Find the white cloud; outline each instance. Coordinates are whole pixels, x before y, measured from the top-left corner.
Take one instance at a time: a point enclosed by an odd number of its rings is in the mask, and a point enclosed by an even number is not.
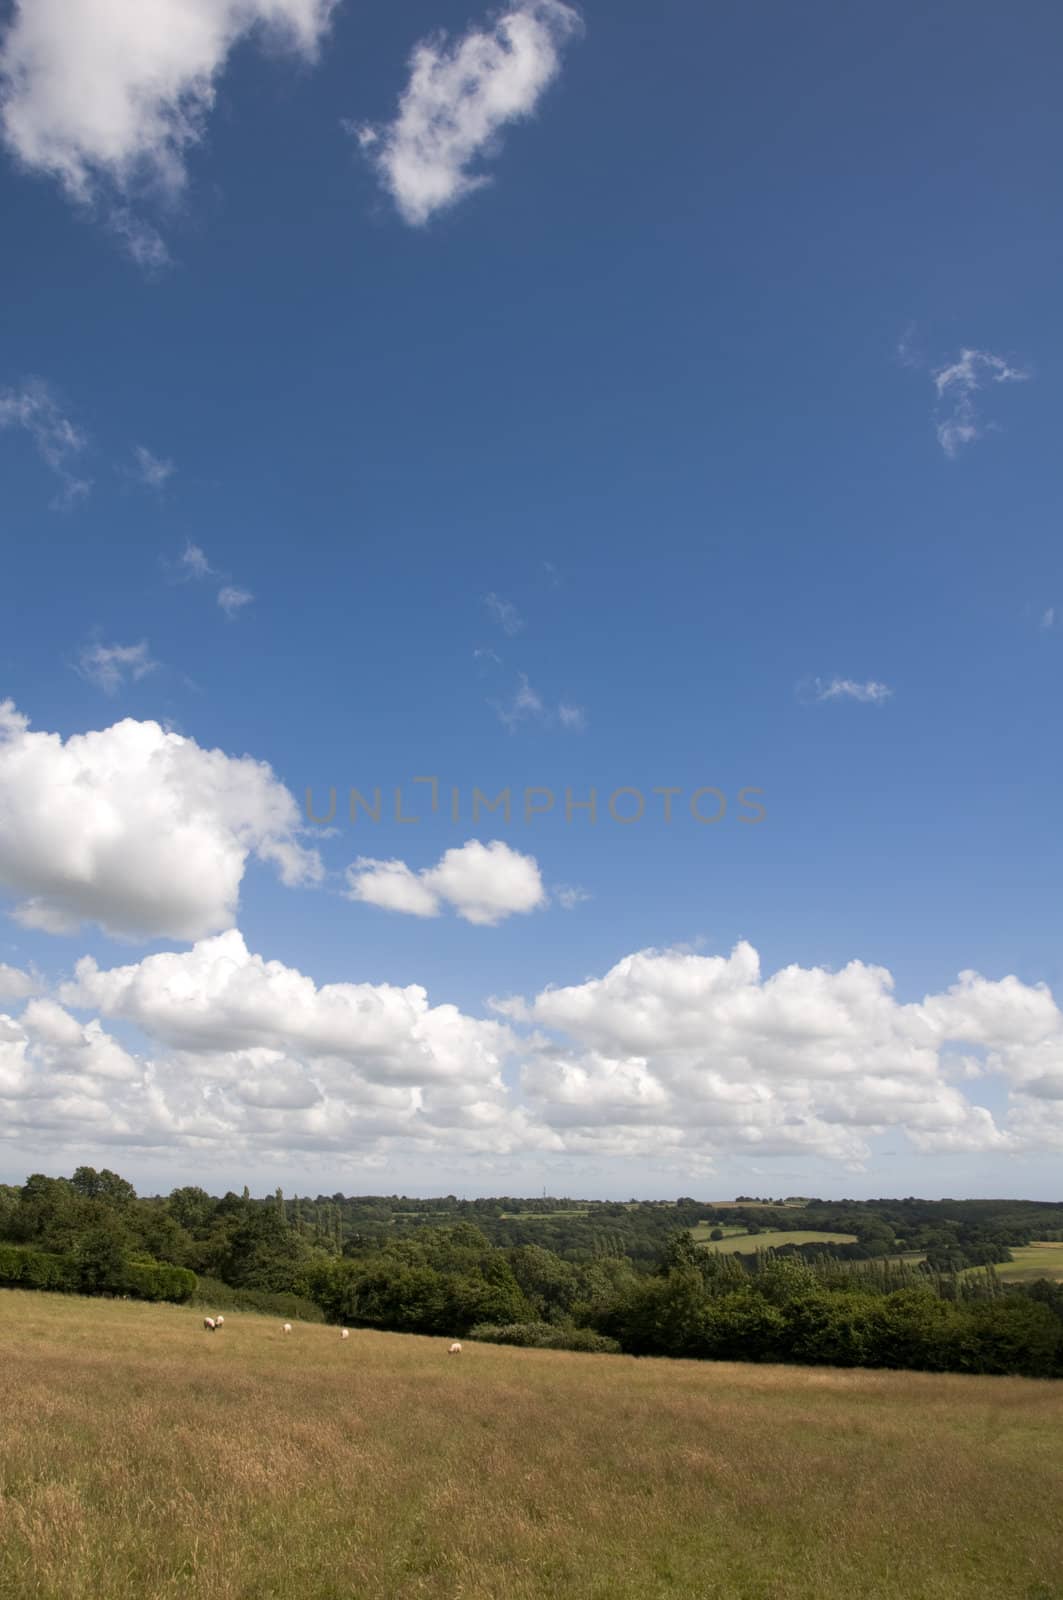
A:
[[[509,700],[503,703],[489,701],[503,725],[513,732],[523,723],[532,722],[547,727],[555,726],[555,714],[540,694],[531,684],[526,674],[518,673],[517,686]],[[570,702],[561,701],[556,712],[556,723],[569,732],[583,732],[587,725],[587,714],[583,708]]]
[[[560,884],[555,886],[553,890],[553,896],[564,910],[574,910],[578,905],[589,901],[592,897],[587,891],[577,885]]]
[[[1056,607],[1049,607],[1043,612],[1040,625],[1042,629],[1047,631],[1051,630],[1055,627],[1057,618]]]
[[[489,181],[483,173],[471,170],[478,159],[493,154],[506,124],[531,116],[545,90],[559,72],[562,48],[581,26],[578,11],[558,0],[516,0],[487,31],[473,28],[451,46],[443,36],[419,42],[411,56],[409,81],[401,96],[396,120],[381,127],[366,125],[353,130],[406,223],[420,225]]]
[[[127,676],[136,682],[156,669],[159,664],[151,657],[148,642],[142,640],[138,644],[126,646],[95,643],[84,646],[79,657],[78,670],[83,677],[110,696],[125,685]]]
[[[251,952],[235,928],[183,952],[164,952],[109,970],[86,956],[54,997],[30,1001],[20,1018],[0,1016],[0,1124],[15,1138],[33,1132],[52,1148],[61,1142],[257,1152],[265,1163],[278,1153],[406,1155],[407,1159],[526,1153],[663,1161],[692,1172],[729,1156],[747,1165],[778,1155],[821,1158],[851,1169],[866,1161],[874,1138],[902,1132],[917,1152],[1011,1155],[1063,1149],[1063,1018],[1048,988],[964,973],[952,988],[907,1005],[896,1000],[889,972],[856,961],[837,971],[791,966],[764,976],[755,950],[742,942],[727,956],[648,950],[626,957],[601,977],[494,1005],[505,1020],[486,1021],[429,1001],[422,987],[340,981],[318,987],[309,975]],[[994,1075],[1011,1098],[999,1121],[963,1091]],[[101,1018],[137,1029],[149,1048],[137,1055],[105,1031]],[[513,1088],[502,1075],[508,1062],[521,1064]],[[70,1011],[99,1013],[85,1022]]]
[[[937,420],[937,436],[944,453],[954,459],[964,446],[978,439],[993,425],[983,423],[973,397],[986,380],[996,384],[1027,381],[1030,375],[1028,371],[1011,366],[1004,359],[989,352],[964,348],[956,361],[934,371],[932,375],[939,402],[951,401],[952,409]]]
[[[360,858],[346,871],[350,898],[381,907],[422,917],[435,917],[448,905],[462,918],[477,925],[493,926],[510,915],[532,912],[546,904],[546,896],[536,858],[521,854],[497,839],[486,845],[477,840],[471,840],[447,851],[434,867],[415,873],[403,861]]]
[[[485,597],[484,603],[493,620],[508,636],[513,636],[522,631],[525,625],[524,620],[511,602],[502,599],[493,593]]]
[[[437,917],[442,909],[439,897],[425,881],[425,875],[416,873],[400,860],[382,860],[360,856],[347,870],[349,898],[385,909],[422,917]]]
[[[89,493],[92,481],[79,476],[74,465],[87,448],[86,434],[63,414],[48,385],[38,379],[31,379],[19,389],[0,390],[0,429],[21,428],[29,435],[41,457],[62,482],[64,488],[53,503],[56,508],[66,509]]]
[[[0,112],[6,145],[26,168],[55,177],[78,203],[110,202],[112,224],[142,264],[159,265],[166,252],[156,233],[134,216],[125,198],[146,185],[174,194],[184,184],[186,151],[201,139],[220,76],[235,45],[252,34],[265,34],[270,42],[311,58],[326,29],[335,0],[18,0],[0,49]]]
[[[518,686],[511,699],[506,705],[494,705],[501,722],[512,731],[522,722],[528,720],[545,720],[548,715],[543,700],[536,690],[531,686],[527,676],[521,672],[518,676]]]
[[[1025,1104],[1033,1083],[1063,1085],[1063,1019],[1049,992],[1009,978],[997,983],[966,973],[954,989],[909,1006],[894,1000],[889,972],[854,961],[838,972],[792,966],[763,978],[756,952],[743,942],[726,958],[649,950],[624,959],[602,977],[569,988],[544,990],[533,1001],[504,1006],[504,1014],[558,1033],[560,1043],[542,1042],[526,1062],[522,1081],[530,1109],[563,1135],[567,1147],[632,1155],[666,1149],[773,1154],[796,1150],[850,1163],[867,1159],[870,1137],[896,1127],[921,1151],[1018,1151],[1032,1136]],[[971,1102],[955,1084],[950,1047],[957,1042],[988,1052],[987,1070],[1008,1075],[1017,1091],[1008,1123],[1000,1128],[987,1109]],[[1042,1148],[1063,1141],[1063,1116],[1056,1131],[1036,1136]]]
[[[300,814],[295,801],[265,763],[205,748],[152,722],[127,719],[101,731],[70,737],[29,731],[28,723],[8,700],[0,704],[0,884],[21,900],[15,914],[24,924],[54,932],[70,932],[86,920],[118,935],[194,939],[234,924],[241,881],[250,855],[272,864],[288,886],[319,882],[324,873],[318,855],[300,844]]]
[[[179,563],[185,577],[199,579],[212,575],[213,569],[201,547],[189,542],[181,555]]]
[[[134,448],[135,474],[149,488],[162,488],[176,470],[173,462],[155,455],[144,446],[138,445]]]
[[[153,955],[134,965],[104,971],[86,957],[60,995],[65,1005],[90,1008],[136,1026],[149,1040],[152,1055],[135,1059],[129,1085],[95,1083],[67,1013],[9,1019],[9,1043],[0,1043],[0,1097],[10,1120],[60,1130],[64,1122],[84,1139],[86,1121],[101,1140],[222,1150],[330,1151],[337,1157],[400,1146],[423,1153],[439,1148],[491,1153],[557,1145],[556,1139],[511,1104],[500,1073],[515,1044],[507,1026],[470,1017],[449,1005],[431,1006],[423,987],[345,982],[318,987],[304,973],[249,952],[239,932],[233,930],[184,952]],[[108,1037],[97,1020],[84,1028],[101,1052]],[[107,1115],[93,1116],[106,1095]],[[40,1059],[46,1038],[52,1062]],[[78,1072],[76,1091],[65,1075]]]
[[[882,704],[893,696],[893,689],[887,685],[872,679],[864,682],[835,677],[830,679],[813,679],[811,685],[811,697],[817,701],[824,702],[842,699],[849,699],[862,703]]]
[[[232,585],[226,585],[220,589],[217,598],[219,605],[230,619],[234,618],[248,605],[253,601],[254,597],[249,591]]]
[[[36,993],[39,986],[38,982],[31,974],[0,962],[0,999],[15,1000],[26,998]]]

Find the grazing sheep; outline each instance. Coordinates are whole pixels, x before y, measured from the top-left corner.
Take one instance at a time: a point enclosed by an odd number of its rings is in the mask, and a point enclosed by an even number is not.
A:
[[[345,1340],[349,1338],[349,1330],[345,1328],[341,1328],[340,1335],[341,1339]]]
[[[448,1354],[458,1354],[462,1353],[462,1345],[458,1342],[453,1342],[449,1347]]]
[[[223,1327],[224,1323],[224,1316],[219,1315],[214,1319],[215,1323],[215,1327],[219,1329]]]
[[[217,1325],[215,1319],[208,1316],[203,1319],[203,1326],[205,1331],[215,1331]]]
[[[285,1323],[282,1330],[285,1335],[291,1334],[292,1330],[292,1325],[289,1323]]]

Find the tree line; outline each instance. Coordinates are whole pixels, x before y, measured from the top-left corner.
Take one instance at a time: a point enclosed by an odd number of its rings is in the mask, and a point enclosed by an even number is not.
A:
[[[509,1197],[473,1201],[379,1196],[253,1197],[247,1189],[218,1198],[193,1185],[145,1198],[116,1173],[80,1166],[70,1178],[33,1175],[22,1186],[0,1186],[0,1283],[32,1288],[206,1302],[387,1330],[639,1355],[1063,1375],[1063,1284],[1005,1285],[992,1270],[1016,1246],[1063,1232],[1063,1205],[1016,1201],[817,1201],[715,1207],[684,1196],[675,1202],[607,1202]],[[706,1248],[693,1233],[704,1226],[740,1225],[755,1236],[753,1253],[725,1255]],[[852,1244],[787,1244],[756,1250],[757,1236],[812,1230],[852,1234]]]

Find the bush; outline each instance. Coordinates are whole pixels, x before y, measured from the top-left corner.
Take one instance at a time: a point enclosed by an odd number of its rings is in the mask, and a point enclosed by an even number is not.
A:
[[[195,1292],[194,1304],[206,1310],[245,1311],[276,1317],[283,1320],[323,1323],[325,1319],[323,1311],[313,1302],[298,1295],[232,1287],[217,1279],[200,1275]]]
[[[126,1292],[137,1298],[153,1301],[188,1302],[195,1293],[197,1286],[197,1277],[191,1270],[165,1263],[144,1259],[126,1263],[123,1272],[123,1280]]]
[[[80,1286],[77,1264],[67,1257],[26,1247],[0,1243],[0,1283],[29,1289],[77,1292]]]
[[[508,1324],[478,1324],[470,1330],[468,1337],[473,1340],[531,1348],[562,1350],[607,1354],[619,1353],[621,1347],[617,1341],[586,1328],[563,1327],[540,1321]]]

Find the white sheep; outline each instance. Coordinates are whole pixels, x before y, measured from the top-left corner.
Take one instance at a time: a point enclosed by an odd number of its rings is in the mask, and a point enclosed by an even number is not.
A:
[[[454,1341],[449,1347],[448,1354],[458,1354],[462,1353],[462,1343]]]
[[[349,1330],[345,1328],[340,1329],[340,1336],[343,1341],[349,1338]]]
[[[291,1334],[292,1330],[292,1325],[289,1323],[285,1323],[282,1330],[285,1335]]]
[[[218,1329],[222,1328],[225,1320],[223,1315],[219,1315],[214,1319],[215,1327]]]
[[[203,1326],[205,1331],[215,1331],[217,1325],[215,1319],[208,1316],[203,1319]]]

